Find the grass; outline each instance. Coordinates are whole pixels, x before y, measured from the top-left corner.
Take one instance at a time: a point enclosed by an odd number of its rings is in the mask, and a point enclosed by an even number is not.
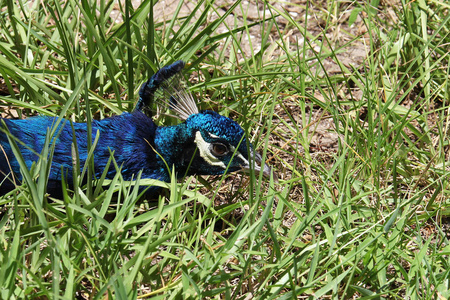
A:
[[[180,58],[190,63],[186,73],[194,78],[191,89],[201,101],[200,106],[234,118],[244,127],[255,147],[270,161],[280,180],[276,183],[251,176],[231,175],[167,183],[170,193],[154,202],[140,202],[138,184],[165,184],[138,178],[136,182],[126,182],[119,175],[99,189],[88,184],[49,202],[45,194],[46,174],[51,161],[43,158],[29,170],[23,167],[24,184],[0,199],[2,210],[0,222],[0,298],[77,299],[176,299],[180,298],[269,299],[277,298],[342,299],[445,299],[450,297],[449,222],[450,218],[449,155],[449,64],[450,26],[449,5],[444,1],[418,1],[389,4],[331,1],[301,4],[262,1],[256,17],[250,17],[252,6],[240,1],[224,6],[204,1],[193,3],[196,13],[184,14],[181,1],[169,19],[161,22],[161,8],[153,10],[152,0],[133,8],[128,0],[120,4],[103,1],[82,1],[26,2],[0,1],[0,99],[5,117],[58,116],[80,122],[133,110],[140,84],[158,68]],[[362,61],[355,59],[353,49],[366,51]],[[160,115],[157,124],[169,124],[174,121]],[[112,11],[119,11],[121,19],[115,23]]]

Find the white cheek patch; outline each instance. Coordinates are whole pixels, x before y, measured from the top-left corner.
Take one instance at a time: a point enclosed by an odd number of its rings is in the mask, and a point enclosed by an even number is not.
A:
[[[195,142],[199,151],[200,156],[209,164],[215,166],[222,167],[220,168],[226,169],[226,165],[221,161],[211,154],[210,150],[210,143],[206,142],[199,131],[197,131],[195,135]]]

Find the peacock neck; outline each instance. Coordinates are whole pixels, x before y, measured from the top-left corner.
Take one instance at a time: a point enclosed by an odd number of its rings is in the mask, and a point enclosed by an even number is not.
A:
[[[162,162],[163,168],[172,170],[174,165],[177,172],[177,177],[183,177],[186,173],[191,157],[187,153],[193,153],[195,149],[193,134],[187,127],[185,123],[183,123],[173,126],[158,127],[156,131],[155,140],[156,152],[157,150],[159,158]]]

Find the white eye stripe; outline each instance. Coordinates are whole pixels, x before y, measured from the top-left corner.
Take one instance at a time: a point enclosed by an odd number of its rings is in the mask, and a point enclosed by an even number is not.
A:
[[[200,156],[207,162],[211,165],[220,167],[224,169],[226,169],[226,165],[221,161],[211,154],[210,149],[209,151],[211,143],[206,142],[199,131],[197,131],[195,135],[195,142],[199,151]]]
[[[217,139],[220,139],[220,137],[211,133],[207,132],[207,133],[209,136],[209,137]]]

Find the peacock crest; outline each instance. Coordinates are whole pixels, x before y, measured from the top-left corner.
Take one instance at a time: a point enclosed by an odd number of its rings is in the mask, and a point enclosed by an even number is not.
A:
[[[139,92],[140,97],[136,109],[141,111],[145,111],[151,107],[151,103],[156,102],[156,104],[162,107],[167,107],[176,114],[172,115],[172,116],[184,121],[191,115],[200,113],[199,112],[197,105],[192,94],[189,90],[185,79],[181,73],[185,66],[185,61],[179,60],[172,64],[162,68],[145,83],[142,86]]]

